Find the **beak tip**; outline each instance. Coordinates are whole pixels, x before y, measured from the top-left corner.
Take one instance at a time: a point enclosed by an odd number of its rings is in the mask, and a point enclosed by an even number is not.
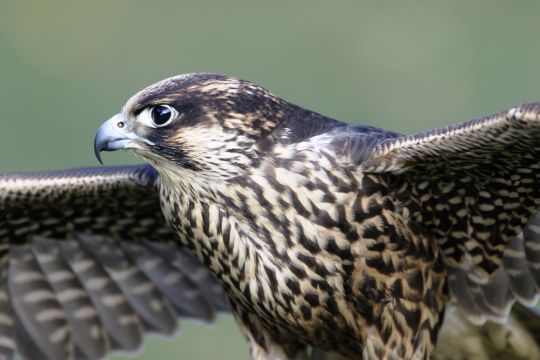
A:
[[[94,153],[96,158],[101,165],[103,165],[103,162],[101,156],[101,151],[105,149],[102,142],[98,137],[97,135],[94,141]]]
[[[101,165],[103,165],[103,162],[101,158],[100,152],[96,152],[95,154],[96,158]]]

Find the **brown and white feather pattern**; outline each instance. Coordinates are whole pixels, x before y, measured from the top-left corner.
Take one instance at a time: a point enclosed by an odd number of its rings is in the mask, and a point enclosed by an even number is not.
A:
[[[171,334],[176,315],[210,319],[214,310],[226,309],[223,291],[256,359],[356,358],[371,359],[460,359],[474,353],[534,360],[539,352],[539,316],[518,306],[508,313],[514,300],[530,305],[535,301],[539,288],[540,234],[540,125],[540,104],[524,105],[497,115],[408,137],[368,126],[349,125],[294,106],[251,83],[215,74],[192,74],[167,79],[139,92],[129,100],[120,115],[123,134],[142,140],[129,149],[150,162],[159,174],[149,167],[67,171],[42,175],[8,175],[0,177],[0,286],[0,351],[8,357],[18,350],[27,358],[100,358],[110,350],[130,350],[139,346],[144,330]],[[179,116],[167,126],[146,126],[139,118],[161,104],[174,108]],[[465,330],[473,335],[462,351],[448,351]],[[188,256],[176,242],[190,249],[198,260]],[[500,335],[506,342],[490,341]]]
[[[439,244],[449,271],[449,283],[451,291],[470,318],[478,324],[488,318],[497,320],[505,317],[514,299],[530,305],[536,303],[539,281],[537,272],[538,262],[537,248],[540,241],[537,224],[540,198],[540,104],[526,104],[489,117],[403,139],[387,140],[381,143],[361,166],[370,172],[398,174],[407,180],[413,198],[418,199],[418,208],[413,210],[412,217],[427,228]]]
[[[349,168],[336,169],[331,154],[310,149],[302,149],[303,157],[296,147],[254,170],[250,175],[230,181],[226,188],[214,187],[217,204],[169,191],[171,179],[163,180],[162,193],[166,204],[173,204],[179,208],[164,208],[165,214],[181,237],[224,283],[237,316],[254,340],[254,346],[267,347],[265,331],[271,331],[270,339],[283,346],[289,357],[302,351],[307,343],[329,350],[341,343],[340,351],[352,357],[363,352],[368,356],[412,357],[414,353],[428,354],[427,345],[433,341],[430,336],[438,326],[443,305],[444,270],[436,254],[436,248],[419,230],[409,229],[402,213],[373,207],[394,201],[390,195],[372,188],[373,178]],[[402,245],[384,234],[389,231],[402,240]],[[423,342],[413,340],[420,334],[429,337]],[[175,214],[192,214],[186,221]],[[417,342],[419,348],[404,345]],[[426,307],[421,299],[431,299]],[[175,181],[182,181],[183,176],[179,173]],[[395,276],[398,271],[401,275],[397,283]],[[400,330],[384,332],[384,328]],[[362,345],[362,338],[369,342]]]
[[[514,295],[530,304],[537,292],[513,291],[507,280],[506,294],[489,298],[506,276],[516,276],[515,266],[525,269],[517,237],[538,207],[538,180],[535,176],[516,174],[536,173],[535,141],[525,142],[522,133],[536,133],[538,109],[532,104],[491,118],[407,138],[382,132],[342,128],[295,143],[276,143],[270,156],[258,160],[244,175],[211,184],[201,193],[197,189],[206,185],[185,180],[191,171],[180,168],[164,171],[161,188],[165,215],[181,238],[224,284],[235,313],[251,343],[254,357],[266,358],[279,349],[289,357],[302,355],[307,344],[353,356],[362,353],[365,358],[423,358],[431,354],[446,300],[448,275],[452,295],[470,319],[479,325],[488,318],[500,320],[506,315]],[[519,195],[516,202],[504,204],[490,192],[489,184],[503,182],[507,185],[497,196],[511,191]],[[498,205],[505,208],[495,227],[487,217]],[[506,155],[492,167],[492,155]],[[492,136],[497,127],[504,129],[504,136]],[[517,186],[520,179],[527,187],[522,191]],[[475,144],[483,129],[487,135]],[[411,161],[401,165],[400,156]],[[384,164],[388,157],[392,165]]]
[[[259,87],[243,81],[212,74],[198,74],[168,79],[136,94],[124,108],[124,116],[137,127],[137,110],[165,102],[185,111],[185,116],[163,131],[138,131],[158,146],[144,148],[137,153],[154,164],[159,173],[163,213],[179,237],[221,281],[256,359],[305,356],[307,344],[354,358],[425,358],[431,355],[446,303],[454,298],[470,319],[479,324],[487,318],[501,319],[513,297],[498,294],[482,305],[483,294],[491,295],[510,273],[516,262],[506,261],[508,270],[491,275],[501,269],[502,258],[519,258],[519,239],[512,242],[536,210],[526,204],[502,205],[504,214],[494,227],[487,215],[503,201],[490,193],[491,178],[502,179],[508,192],[519,193],[514,174],[515,165],[535,171],[538,154],[526,154],[536,147],[537,105],[524,106],[505,114],[408,137],[367,126],[349,126],[288,104]],[[535,201],[535,178],[523,195]],[[506,156],[494,166],[491,158],[500,154]],[[533,141],[515,144],[522,137]],[[163,153],[176,155],[164,158]]]

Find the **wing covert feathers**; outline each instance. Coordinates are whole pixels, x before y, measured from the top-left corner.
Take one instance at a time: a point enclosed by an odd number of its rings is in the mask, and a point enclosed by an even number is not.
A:
[[[370,156],[365,158],[361,166],[365,171],[399,173],[420,168],[427,170],[431,164],[434,171],[439,169],[443,166],[448,169],[466,166],[480,170],[482,165],[501,160],[511,161],[516,152],[504,154],[506,149],[526,151],[538,146],[540,130],[540,102],[521,105],[493,115],[408,136],[402,136],[380,141],[372,148]],[[501,157],[493,157],[496,155],[504,155]]]

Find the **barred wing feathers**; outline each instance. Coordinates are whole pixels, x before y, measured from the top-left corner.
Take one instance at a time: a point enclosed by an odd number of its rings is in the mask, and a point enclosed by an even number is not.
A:
[[[522,105],[495,115],[410,136],[394,136],[375,140],[367,148],[354,146],[354,135],[350,135],[347,143],[350,159],[358,161],[361,170],[380,176],[386,176],[400,184],[396,195],[410,208],[413,221],[421,223],[438,243],[448,268],[450,291],[462,310],[476,323],[482,323],[487,319],[503,321],[515,299],[531,306],[535,303],[540,285],[540,155],[540,103]]]
[[[177,317],[188,317],[211,321],[216,311],[227,311],[227,305],[220,286],[202,265],[178,246],[161,213],[156,188],[156,171],[149,166],[82,169],[36,174],[0,174],[0,359],[10,359],[16,351],[26,358],[73,359],[100,359],[111,351],[131,352],[140,347],[145,332],[173,335],[177,330]]]

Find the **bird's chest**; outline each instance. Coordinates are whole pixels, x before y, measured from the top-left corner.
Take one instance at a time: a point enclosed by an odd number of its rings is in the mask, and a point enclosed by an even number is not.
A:
[[[368,175],[354,174],[346,170],[332,171],[314,165],[309,169],[274,167],[238,180],[221,189],[216,189],[217,198],[206,199],[194,194],[163,186],[161,192],[162,208],[167,220],[179,235],[182,242],[193,250],[196,256],[206,264],[223,285],[237,312],[257,315],[264,327],[277,338],[285,338],[292,335],[308,343],[317,342],[319,346],[330,348],[345,347],[353,352],[358,350],[373,311],[383,312],[397,302],[394,297],[396,278],[393,274],[406,274],[404,280],[428,277],[428,281],[440,281],[431,279],[431,260],[423,261],[422,255],[409,251],[427,244],[424,238],[408,226],[405,210],[399,208],[400,201],[388,190],[389,186],[384,180]],[[433,260],[432,248],[420,250]],[[415,301],[427,294],[407,294]]]

